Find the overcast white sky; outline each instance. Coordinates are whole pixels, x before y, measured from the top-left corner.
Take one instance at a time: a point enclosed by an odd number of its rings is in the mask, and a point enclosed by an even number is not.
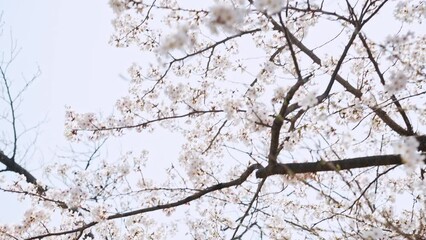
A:
[[[68,104],[82,111],[87,111],[112,105],[116,98],[113,96],[119,96],[125,93],[127,86],[126,82],[118,77],[118,73],[124,73],[130,64],[137,59],[139,53],[130,49],[118,49],[108,45],[108,40],[113,28],[109,23],[114,15],[108,6],[107,1],[86,1],[82,0],[72,1],[8,1],[0,0],[3,14],[4,29],[3,38],[9,38],[10,32],[17,41],[22,50],[14,66],[19,68],[14,71],[30,76],[35,70],[38,65],[43,73],[31,91],[35,94],[27,97],[37,98],[36,104],[40,103],[39,111],[44,112],[48,111],[50,120],[58,118],[58,114],[63,114],[64,105]]]
[[[89,111],[110,113],[117,98],[125,94],[127,90],[127,82],[118,76],[121,74],[126,75],[126,71],[133,61],[143,60],[142,54],[134,49],[118,49],[109,45],[108,40],[113,30],[110,22],[113,18],[113,14],[106,1],[88,1],[84,0],[62,1],[14,1],[0,0],[0,12],[2,13],[3,33],[0,39],[0,50],[8,52],[10,48],[10,37],[16,40],[21,52],[9,71],[13,82],[22,81],[22,75],[30,79],[39,67],[42,73],[33,86],[24,95],[23,104],[20,109],[20,118],[28,128],[46,119],[39,128],[40,132],[34,150],[36,151],[30,158],[47,158],[43,161],[53,160],[56,147],[66,144],[63,135],[65,105],[69,105],[81,113]],[[0,222],[7,222],[19,219],[15,200],[0,193],[2,205],[0,209]],[[42,162],[36,161],[34,165],[26,159],[27,167],[36,172]]]

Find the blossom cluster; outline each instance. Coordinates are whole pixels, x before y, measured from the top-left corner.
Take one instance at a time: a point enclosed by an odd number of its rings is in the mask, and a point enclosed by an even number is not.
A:
[[[411,136],[412,137],[407,137],[396,143],[394,145],[395,152],[401,155],[401,157],[405,163],[406,166],[410,169],[420,167],[425,165],[425,156],[419,153],[418,149],[419,145],[419,143],[415,137]]]
[[[190,39],[188,35],[189,27],[187,26],[182,26],[178,28],[176,32],[169,35],[165,37],[164,41],[160,44],[160,52],[165,53],[167,53],[172,50],[176,49],[180,49],[188,44]]]
[[[420,24],[426,17],[426,2],[422,0],[418,1],[404,1],[398,2],[396,7],[395,10],[395,14],[396,18],[397,18],[404,21],[404,22],[411,23],[415,21],[416,19]]]
[[[385,85],[385,89],[389,94],[393,94],[405,89],[408,79],[408,77],[402,72],[398,72],[396,73],[392,73],[389,80],[390,80],[388,84]]]
[[[265,11],[270,15],[277,13],[281,11],[283,7],[283,1],[277,0],[255,0],[254,3],[255,7],[261,11]]]
[[[244,11],[229,5],[216,5],[211,7],[209,15],[210,15],[210,19],[208,23],[209,28],[213,34],[218,34],[218,27],[219,27],[226,31],[231,33],[238,29],[239,26],[243,23],[244,17]]]

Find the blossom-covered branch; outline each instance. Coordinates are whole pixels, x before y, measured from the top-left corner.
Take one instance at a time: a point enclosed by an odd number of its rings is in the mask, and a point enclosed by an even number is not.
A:
[[[222,189],[240,185],[246,181],[253,171],[261,167],[259,164],[253,164],[246,169],[240,176],[240,177],[231,181],[217,184],[204,189],[183,199],[178,201],[152,207],[144,208],[132,211],[122,213],[118,213],[110,216],[106,216],[104,220],[110,220],[127,217],[140,214],[156,211],[164,209],[171,208],[186,204],[203,196],[211,192],[217,191]],[[66,231],[49,233],[28,238],[25,240],[31,240],[40,239],[53,236],[70,235],[68,234],[78,233],[83,231],[98,224],[98,222],[92,222],[83,225],[83,226]]]

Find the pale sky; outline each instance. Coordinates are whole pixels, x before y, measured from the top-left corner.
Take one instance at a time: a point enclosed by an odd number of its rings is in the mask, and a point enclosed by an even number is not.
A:
[[[10,1],[0,0],[0,10],[3,14],[2,19],[4,23],[2,41],[10,39],[10,32],[22,50],[9,73],[17,76],[14,80],[21,81],[22,73],[28,80],[34,74],[39,66],[42,73],[33,86],[26,92],[21,111],[22,119],[29,127],[41,121],[47,117],[47,122],[42,125],[40,129],[42,133],[37,145],[45,146],[44,141],[63,139],[63,131],[65,106],[69,105],[78,112],[91,112],[108,114],[112,112],[116,100],[127,93],[128,82],[119,75],[127,76],[127,69],[135,61],[139,62],[144,60],[142,53],[133,48],[119,49],[107,44],[113,29],[110,23],[113,18],[113,14],[106,1],[86,1],[82,0],[72,1]],[[0,48],[8,50],[9,44]]]
[[[92,111],[97,108],[101,109],[105,106],[113,105],[116,97],[125,94],[127,87],[126,81],[118,77],[120,73],[125,74],[130,64],[138,58],[139,53],[131,49],[118,49],[109,45],[108,40],[113,30],[110,24],[113,15],[106,1],[86,1],[82,0],[74,1],[8,1],[0,0],[3,14],[2,19],[5,23],[3,37],[10,38],[10,31],[22,49],[16,64],[25,75],[30,77],[38,65],[43,73],[32,90],[36,94],[27,97],[35,97],[40,104],[40,111],[49,111],[49,118],[58,118],[57,112],[63,112],[65,103],[81,111]],[[44,94],[39,94],[41,89]],[[110,88],[105,88],[106,84]]]
[[[0,12],[2,13],[3,33],[0,39],[0,50],[8,52],[10,48],[10,38],[13,37],[21,51],[17,58],[13,63],[9,71],[14,81],[22,82],[22,76],[29,80],[40,67],[41,75],[24,95],[23,103],[19,110],[20,118],[27,128],[43,121],[38,129],[39,133],[32,155],[25,159],[25,164],[36,176],[40,174],[39,170],[43,162],[50,161],[56,157],[52,154],[57,152],[57,148],[67,146],[63,133],[65,104],[80,112],[103,112],[107,114],[112,112],[116,99],[126,94],[128,83],[118,75],[126,75],[127,68],[135,61],[144,60],[140,52],[132,48],[124,49],[118,49],[109,45],[108,41],[113,29],[110,23],[113,18],[113,14],[106,1],[87,1],[83,0],[65,1],[14,1],[0,0]],[[0,222],[9,222],[19,219],[19,204],[8,194],[0,193],[2,205],[0,209]],[[31,163],[29,159],[38,159]]]

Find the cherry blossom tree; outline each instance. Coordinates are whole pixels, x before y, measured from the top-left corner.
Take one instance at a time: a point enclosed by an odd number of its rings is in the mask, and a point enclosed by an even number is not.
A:
[[[141,150],[126,153],[117,159],[62,160],[46,166],[45,175],[61,183],[55,185],[34,176],[15,162],[15,152],[1,152],[1,161],[7,170],[17,173],[15,179],[1,181],[1,189],[33,201],[20,224],[0,226],[0,235],[5,239],[172,239],[177,236],[194,239],[422,239],[426,235],[424,165],[426,146],[425,67],[426,51],[426,36],[421,24],[426,19],[426,3],[422,1],[397,1],[377,0],[355,1],[237,0],[231,1],[111,0],[110,4],[116,16],[112,23],[116,29],[109,42],[118,47],[136,47],[147,61],[129,66],[129,94],[118,99],[115,114],[79,113],[70,108],[66,110],[65,136],[75,144],[118,139],[165,130],[184,138],[179,155],[170,155],[160,163],[150,163],[149,149],[143,149],[144,142],[134,142]],[[15,108],[9,94],[2,91],[13,113]],[[4,89],[9,89],[6,77],[3,73]],[[157,147],[168,152],[166,143]]]
[[[37,180],[35,176],[22,166],[19,162],[22,162],[29,151],[28,149],[23,151],[17,151],[21,147],[28,147],[23,143],[18,144],[25,135],[30,135],[31,131],[34,130],[34,127],[28,128],[21,122],[20,122],[18,117],[20,114],[19,108],[23,101],[23,96],[25,92],[40,74],[39,68],[32,77],[28,79],[23,76],[22,82],[15,78],[15,76],[10,76],[9,72],[20,51],[17,44],[12,35],[9,45],[9,51],[3,51],[1,55],[0,70],[1,85],[0,86],[1,93],[0,97],[1,101],[0,105],[2,109],[0,113],[1,131],[2,135],[0,151],[0,162],[6,167],[0,171],[3,172],[8,172],[8,171],[20,174],[24,177],[27,183],[37,186]],[[0,29],[4,26],[0,14]],[[5,37],[3,36],[3,31],[0,31],[0,36]]]

